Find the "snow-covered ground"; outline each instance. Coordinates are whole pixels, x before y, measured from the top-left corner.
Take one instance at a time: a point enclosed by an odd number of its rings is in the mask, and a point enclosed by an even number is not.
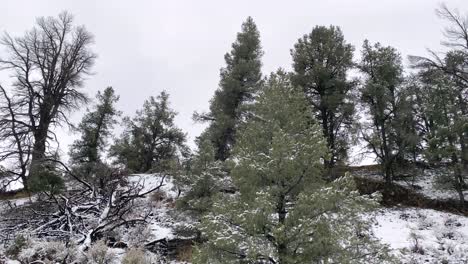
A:
[[[404,263],[468,263],[468,217],[427,209],[395,207],[397,208],[382,208],[375,212],[374,234],[384,243],[388,244],[394,254]],[[140,183],[144,185],[144,191],[150,190],[162,183],[158,196],[150,193],[145,199],[153,204],[154,212],[147,229],[149,233],[147,238],[143,238],[146,242],[159,240],[176,238],[175,228],[179,223],[172,216],[175,201],[178,193],[171,179],[164,178],[160,175],[140,174],[129,176],[130,183]],[[448,198],[446,196],[429,193],[436,190],[428,182],[428,177],[420,177],[413,183],[423,188],[420,191],[434,197]],[[0,201],[0,215],[3,206],[20,206],[25,203],[31,202],[27,197],[9,201],[9,205],[4,201]],[[119,259],[124,255],[124,251],[115,248],[115,254]]]
[[[162,175],[154,174],[134,174],[129,176],[129,181],[134,183],[138,183],[139,181],[143,186],[144,184],[144,190],[143,188],[142,192],[150,190],[155,187],[162,183],[162,187],[159,189],[162,191],[166,194],[166,197],[175,199],[177,195],[177,193],[172,180],[170,177],[163,177]]]
[[[403,179],[398,179],[394,180],[394,183],[399,185],[413,190],[417,193],[421,194],[426,197],[437,200],[458,200],[458,195],[454,188],[450,188],[449,184],[447,182],[441,183],[440,175],[443,173],[450,173],[445,170],[439,169],[427,169],[425,170],[416,170],[407,177]],[[383,181],[383,176],[379,172],[373,171],[368,171],[364,170],[357,173],[355,172],[356,176],[366,178]],[[468,197],[468,190],[465,190],[464,193],[465,197]]]
[[[154,201],[153,202],[160,203],[156,205],[155,214],[157,217],[154,218],[150,225],[150,228],[152,236],[152,240],[169,239],[174,238],[174,232],[173,227],[174,225],[170,219],[167,204],[163,201],[160,202]],[[136,174],[129,177],[130,182],[139,183],[144,185],[142,192],[148,191],[162,184],[160,191],[161,195],[163,195],[165,199],[175,199],[177,195],[172,180],[168,177],[162,177],[161,175],[147,174]],[[152,199],[149,196],[148,199]]]
[[[402,263],[468,263],[468,218],[463,216],[428,209],[410,208],[396,208],[392,209],[382,209],[376,212],[376,218],[377,222],[374,228],[375,235],[391,247],[393,251],[402,261]]]
[[[146,195],[142,202],[151,203],[152,213],[149,219],[149,223],[148,227],[144,229],[126,230],[122,229],[121,232],[123,240],[129,243],[137,243],[141,245],[153,241],[157,241],[166,239],[169,240],[176,237],[174,233],[174,228],[176,225],[170,214],[173,210],[174,206],[174,201],[178,194],[171,179],[155,174],[136,174],[128,177],[129,183],[141,186],[144,186],[140,193],[149,191],[162,184],[160,189]],[[0,200],[0,216],[3,211],[13,208],[23,206],[34,201],[36,199],[25,198],[17,198],[19,199]],[[120,263],[126,251],[118,248],[109,248],[109,250],[115,257],[114,263]],[[5,261],[9,264],[15,264],[20,262],[2,259],[1,258],[2,245],[0,240],[0,262]],[[161,262],[156,263],[183,263],[181,262],[165,260]],[[150,252],[146,253],[155,255]]]
[[[442,200],[449,200],[447,199],[458,200],[458,194],[454,188],[450,188],[448,183],[443,184],[441,183],[440,174],[445,173],[451,173],[446,171],[438,169],[440,170],[425,170],[419,173],[412,179],[405,181],[401,180],[397,182],[402,185],[407,187],[418,186],[415,190],[419,193],[425,196],[433,199]],[[468,190],[465,190],[463,195],[468,196]]]
[[[23,188],[23,185],[21,179],[14,180],[11,178],[3,178],[1,179],[0,180],[0,190],[4,189],[4,191],[14,191]]]

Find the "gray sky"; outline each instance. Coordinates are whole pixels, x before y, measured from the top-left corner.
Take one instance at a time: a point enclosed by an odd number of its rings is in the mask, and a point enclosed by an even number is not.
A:
[[[346,40],[355,46],[358,55],[364,39],[393,46],[399,50],[405,59],[407,55],[426,55],[426,48],[439,49],[443,22],[435,15],[434,10],[441,2],[434,0],[332,0],[325,1],[311,0],[297,1],[247,0],[225,1],[218,0],[202,1],[149,1],[99,1],[91,0],[69,1],[60,0],[38,1],[2,0],[0,6],[3,11],[0,17],[0,31],[6,31],[13,35],[19,35],[33,26],[36,16],[56,16],[60,11],[67,10],[74,14],[76,23],[85,25],[95,36],[96,42],[94,48],[99,57],[94,68],[96,74],[90,77],[84,88],[92,97],[97,91],[111,85],[121,97],[117,107],[127,115],[133,115],[147,97],[158,94],[164,89],[170,93],[172,106],[179,114],[176,120],[177,125],[188,133],[190,143],[201,131],[204,126],[192,123],[191,116],[194,111],[206,110],[219,80],[219,69],[224,66],[223,55],[228,52],[243,21],[249,15],[253,17],[260,31],[262,44],[265,52],[262,71],[266,74],[280,67],[291,69],[290,50],[299,37],[310,32],[315,25],[336,25],[342,28]],[[450,0],[444,2],[451,8],[457,8],[464,13],[468,12],[468,0]],[[73,137],[68,131],[62,131],[59,138],[63,147],[71,142]],[[83,113],[75,113],[74,120],[78,121]]]

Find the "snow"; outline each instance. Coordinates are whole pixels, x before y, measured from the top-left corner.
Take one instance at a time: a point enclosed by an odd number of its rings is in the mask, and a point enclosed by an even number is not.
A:
[[[399,183],[404,186],[411,187],[411,183],[418,186],[422,188],[415,190],[421,194],[432,199],[445,200],[451,199],[456,200],[458,199],[458,195],[453,187],[450,189],[438,187],[435,181],[439,174],[444,172],[438,170],[425,170],[425,171],[416,176],[413,183],[409,182],[400,181]],[[464,191],[466,197],[468,194],[468,190]]]
[[[463,216],[428,209],[410,208],[395,208],[391,209],[382,209],[375,213],[377,223],[374,227],[374,234],[385,243],[388,244],[395,254],[402,259],[403,263],[410,263],[414,261],[413,263],[439,263],[443,260],[450,261],[446,263],[468,263],[468,218]],[[416,244],[423,251],[414,253]]]
[[[153,204],[152,207],[153,212],[149,220],[150,222],[148,228],[150,235],[147,239],[146,242],[165,239],[171,239],[175,237],[174,226],[175,228],[176,223],[170,214],[173,209],[173,204],[172,204],[178,193],[175,188],[172,179],[159,174],[137,174],[129,176],[129,180],[130,184],[137,184],[143,186],[139,193],[143,193],[151,190],[163,183],[161,187],[158,191],[162,192],[163,201],[155,201],[150,193],[143,198],[143,202],[148,202]],[[35,200],[33,196],[32,200],[28,198],[8,199],[10,200],[0,201],[0,214],[4,209],[8,209],[12,207],[18,207]],[[111,249],[118,259],[122,258],[126,250],[118,249]],[[103,210],[101,220],[107,212],[107,210]],[[18,262],[12,261],[7,263],[15,264]],[[141,234],[141,238],[143,238],[145,234]],[[124,233],[125,238],[128,235]],[[175,264],[179,262],[171,262]],[[86,242],[82,244],[87,244]]]
[[[177,193],[175,189],[174,184],[171,178],[169,177],[165,177],[163,175],[159,174],[134,174],[129,176],[129,178],[130,182],[135,183],[139,183],[143,185],[144,187],[142,191],[143,192],[149,191],[150,190],[158,186],[163,178],[164,177],[163,184],[160,190],[164,192],[166,196],[171,198],[175,198],[177,197]]]
[[[154,240],[166,239],[170,239],[174,237],[173,231],[172,228],[163,226],[162,227],[161,223],[156,222],[152,222],[150,226]]]
[[[20,198],[4,200],[0,200],[0,216],[3,211],[4,211],[11,208],[19,207],[32,202],[37,198],[35,197],[23,197],[25,198]]]
[[[428,198],[436,200],[459,200],[458,195],[454,188],[448,188],[445,186],[441,186],[441,184],[437,184],[437,178],[445,171],[438,169],[428,169],[424,170],[416,170],[410,173],[410,177],[406,177],[406,179],[395,179],[394,183],[412,190]],[[380,172],[370,171],[361,171],[357,174],[360,177],[383,181],[383,177]],[[468,190],[464,190],[464,195],[468,198]]]
[[[158,203],[157,207],[158,207],[155,211],[156,218],[152,219],[150,226],[152,236],[152,240],[169,239],[174,238],[174,231],[173,229],[174,225],[170,216],[169,215],[169,209],[167,205],[164,201]],[[145,192],[150,190],[158,186],[162,183],[163,184],[159,191],[163,192],[166,199],[175,199],[177,195],[172,179],[170,177],[166,177],[165,176],[163,180],[163,175],[157,174],[134,174],[129,177],[130,181],[134,183],[141,183],[144,187],[141,192]],[[147,199],[151,200],[149,197]]]
[[[400,218],[398,211],[385,211],[377,216],[377,224],[374,231],[375,235],[384,242],[394,249],[406,248],[410,246],[408,239],[410,235],[410,229],[407,222]]]
[[[0,190],[2,186],[6,188],[4,190],[8,192],[9,191],[13,191],[18,190],[23,188],[23,185],[21,179],[11,181],[11,178],[7,178],[0,180]]]
[[[443,263],[443,259],[451,263],[468,263],[468,217],[429,209],[394,207],[396,208],[382,208],[374,212],[376,222],[373,228],[373,232],[383,243],[388,244],[401,263]],[[139,184],[143,186],[142,192],[150,190],[162,183],[161,191],[164,197],[162,201],[155,201],[150,194],[143,199],[153,204],[153,211],[148,228],[150,232],[149,240],[174,239],[176,235],[174,230],[181,221],[176,221],[173,217],[173,202],[178,193],[171,178],[158,174],[136,174],[129,177],[131,184]],[[447,198],[447,191],[436,190],[430,181],[434,174],[430,170],[427,174],[416,177],[413,183],[421,187],[420,192],[432,197]],[[20,198],[7,201],[14,206],[20,206],[31,201],[29,198]],[[116,256],[120,259],[125,252],[120,249],[115,249]],[[410,181],[399,181],[398,184],[410,186]],[[416,243],[423,251],[414,251]],[[5,200],[0,205],[0,212],[3,206],[8,206]],[[16,261],[7,261],[6,264],[16,264]],[[379,175],[372,175],[368,176],[381,179]]]

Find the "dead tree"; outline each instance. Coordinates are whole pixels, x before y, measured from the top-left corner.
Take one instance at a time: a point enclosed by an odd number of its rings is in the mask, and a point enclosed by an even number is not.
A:
[[[16,113],[19,107],[18,103],[11,100],[7,94],[6,90],[0,84],[0,91],[3,97],[0,97],[0,128],[2,129],[0,132],[0,141],[2,144],[0,151],[0,161],[5,162],[11,161],[15,165],[11,168],[6,168],[3,172],[4,176],[9,178],[4,182],[5,188],[12,182],[20,179],[23,183],[25,189],[28,189],[26,177],[31,155],[31,142],[30,129],[28,125],[17,119],[17,115]]]
[[[49,128],[53,125],[69,124],[67,113],[86,101],[86,95],[77,89],[82,86],[85,77],[90,74],[90,70],[94,63],[96,55],[90,50],[90,46],[93,42],[93,36],[82,26],[77,27],[73,25],[73,17],[69,13],[63,12],[56,18],[38,18],[36,27],[21,37],[14,38],[7,34],[4,35],[0,42],[6,49],[8,56],[0,59],[0,70],[10,70],[14,79],[11,91],[12,95],[9,99],[4,89],[2,96],[6,100],[11,102],[11,106],[6,109],[12,111],[9,115],[11,121],[6,125],[19,124],[24,127],[31,136],[31,144],[30,175],[34,174],[41,162],[46,156],[47,146],[53,135]],[[5,138],[11,136],[15,142],[15,133],[10,129],[12,135],[4,134]],[[2,133],[4,129],[0,126]]]
[[[58,239],[75,241],[85,251],[93,242],[104,237],[112,231],[122,226],[130,226],[147,223],[152,212],[151,207],[144,198],[149,194],[160,189],[164,184],[165,176],[161,177],[160,182],[148,188],[143,180],[130,181],[117,170],[109,170],[108,180],[105,185],[107,189],[95,191],[100,186],[94,186],[75,175],[62,163],[64,172],[70,175],[72,183],[80,183],[79,187],[59,194],[43,192],[46,198],[42,202],[49,205],[42,209],[31,209],[32,213],[26,224],[23,228],[28,234],[39,237],[46,236]]]

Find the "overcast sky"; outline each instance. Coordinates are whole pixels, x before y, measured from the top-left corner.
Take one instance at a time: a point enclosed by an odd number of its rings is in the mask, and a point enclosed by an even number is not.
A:
[[[220,68],[224,66],[223,55],[228,52],[245,17],[252,16],[260,31],[262,44],[265,54],[263,58],[263,71],[266,75],[279,67],[291,69],[290,50],[299,37],[310,32],[315,25],[336,25],[342,28],[346,40],[356,47],[355,58],[359,53],[363,40],[367,39],[397,48],[405,59],[407,55],[426,55],[426,48],[439,49],[442,36],[443,23],[433,12],[441,2],[434,0],[345,0],[263,1],[247,0],[225,1],[219,0],[195,1],[149,1],[103,1],[89,0],[71,1],[57,0],[39,1],[1,0],[0,31],[5,31],[13,35],[20,35],[33,26],[38,16],[55,16],[65,9],[75,15],[76,24],[84,24],[95,36],[94,50],[99,57],[94,68],[95,75],[90,77],[84,88],[92,97],[97,91],[111,85],[121,97],[117,107],[127,115],[133,115],[147,97],[158,94],[163,90],[170,92],[172,107],[179,113],[176,124],[188,134],[190,143],[203,129],[202,125],[194,124],[191,118],[193,111],[207,110],[209,101],[218,85]],[[443,1],[451,8],[457,8],[464,13],[468,12],[468,0]],[[60,142],[64,147],[72,141],[69,131],[61,131]],[[74,120],[78,121],[83,112],[74,114]]]

